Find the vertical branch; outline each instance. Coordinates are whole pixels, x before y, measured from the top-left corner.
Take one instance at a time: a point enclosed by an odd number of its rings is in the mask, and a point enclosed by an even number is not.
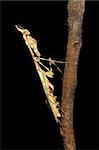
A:
[[[82,29],[83,15],[85,7],[85,0],[69,0],[67,8],[68,10],[68,28],[69,26],[68,33],[68,41],[67,48],[66,61],[69,62],[65,64],[64,73],[63,85],[62,94],[62,100],[61,107],[63,112],[62,117],[62,125],[60,129],[63,137],[64,145],[64,149],[67,150],[74,150],[76,149],[75,142],[73,127],[73,107],[74,95],[77,82],[77,69],[78,59],[82,42]]]

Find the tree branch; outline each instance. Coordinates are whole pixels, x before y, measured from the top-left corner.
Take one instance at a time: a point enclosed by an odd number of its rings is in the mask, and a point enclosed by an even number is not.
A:
[[[62,117],[62,125],[60,129],[61,133],[63,137],[64,143],[64,149],[67,150],[74,150],[76,149],[75,142],[73,127],[73,105],[75,89],[77,84],[77,69],[78,59],[80,51],[80,49],[82,45],[82,27],[83,15],[85,7],[85,0],[69,0],[67,8],[68,10],[68,28],[69,26],[68,33],[68,39],[67,50],[66,59],[65,59],[67,63],[65,64],[64,73],[63,83],[62,94],[62,98],[61,107],[63,112]]]

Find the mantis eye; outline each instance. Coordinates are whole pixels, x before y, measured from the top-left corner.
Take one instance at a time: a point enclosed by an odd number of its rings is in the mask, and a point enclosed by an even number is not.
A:
[[[19,24],[15,26],[17,26],[17,27],[23,30],[25,29],[20,25]]]

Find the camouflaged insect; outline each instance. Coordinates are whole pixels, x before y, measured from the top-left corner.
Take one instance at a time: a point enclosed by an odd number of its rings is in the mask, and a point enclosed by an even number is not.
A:
[[[23,35],[23,39],[24,37],[25,42],[28,47],[34,61],[36,68],[37,71],[41,81],[43,88],[47,98],[47,100],[49,104],[54,116],[57,123],[60,122],[59,118],[61,117],[60,110],[59,102],[57,102],[56,98],[58,97],[54,96],[53,92],[54,94],[54,87],[50,81],[49,82],[49,78],[53,78],[54,72],[53,74],[52,68],[50,68],[50,69],[43,64],[40,60],[41,56],[40,52],[38,50],[37,45],[37,41],[33,38],[30,36],[30,32],[26,29],[25,29],[22,27],[18,25],[15,25],[15,26],[19,32],[20,31]],[[51,58],[48,59],[50,66],[52,65],[50,64],[54,62],[51,59]]]

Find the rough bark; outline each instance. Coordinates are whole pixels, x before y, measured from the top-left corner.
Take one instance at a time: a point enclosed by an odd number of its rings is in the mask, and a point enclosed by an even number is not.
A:
[[[61,107],[63,112],[62,117],[62,125],[60,129],[61,133],[63,137],[64,145],[64,149],[67,150],[74,150],[76,149],[75,142],[73,127],[73,107],[75,90],[77,83],[77,69],[78,59],[82,42],[82,27],[83,17],[85,6],[85,0],[69,0],[67,8],[68,12],[68,39],[67,48],[66,59],[65,59],[67,63],[65,64],[64,73],[63,83],[62,94],[62,100]]]

